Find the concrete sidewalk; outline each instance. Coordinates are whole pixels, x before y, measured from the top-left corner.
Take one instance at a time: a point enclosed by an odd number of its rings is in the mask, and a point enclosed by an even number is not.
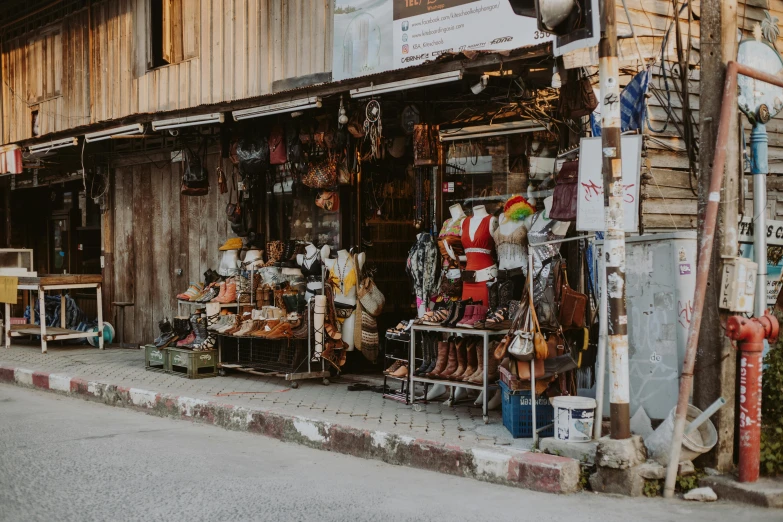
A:
[[[484,425],[480,408],[469,406],[446,407],[441,403],[421,404],[421,412],[371,391],[348,391],[346,384],[362,378],[349,376],[326,387],[319,381],[302,381],[298,390],[290,389],[284,380],[237,373],[222,377],[190,380],[174,375],[145,371],[143,351],[133,350],[50,347],[45,356],[33,346],[18,345],[6,350],[0,350],[0,381],[67,394],[111,405],[136,409],[157,415],[209,423],[229,429],[252,432],[321,449],[403,465],[547,492],[568,493],[579,489],[579,463],[573,459],[530,452],[530,439],[513,439],[503,426],[499,411],[490,413],[490,424]]]

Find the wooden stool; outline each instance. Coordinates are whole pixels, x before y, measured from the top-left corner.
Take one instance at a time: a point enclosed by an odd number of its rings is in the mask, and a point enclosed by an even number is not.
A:
[[[130,306],[134,306],[136,304],[133,302],[112,302],[112,305],[115,309],[115,315],[117,323],[117,330],[119,341],[119,345],[121,349],[126,347],[123,341],[124,339],[124,312],[125,308]]]

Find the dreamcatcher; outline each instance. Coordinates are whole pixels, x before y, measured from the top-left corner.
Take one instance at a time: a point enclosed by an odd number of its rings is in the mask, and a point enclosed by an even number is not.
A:
[[[376,100],[371,100],[366,107],[366,118],[364,124],[364,133],[365,139],[369,139],[371,146],[371,157],[374,159],[380,159],[380,153],[382,149],[382,133],[381,110],[380,103]]]

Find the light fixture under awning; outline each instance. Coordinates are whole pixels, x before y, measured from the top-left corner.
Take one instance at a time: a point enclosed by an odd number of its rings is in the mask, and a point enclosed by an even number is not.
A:
[[[446,141],[465,140],[470,139],[532,132],[548,130],[548,128],[539,121],[526,120],[517,122],[497,123],[486,125],[469,126],[455,129],[442,129],[439,131],[440,141]]]

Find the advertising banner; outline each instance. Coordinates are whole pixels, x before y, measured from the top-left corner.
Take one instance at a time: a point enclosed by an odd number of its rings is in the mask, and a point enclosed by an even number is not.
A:
[[[536,45],[552,40],[552,35],[538,30],[535,18],[516,15],[508,0],[335,0],[334,19],[333,76],[335,81],[418,65],[435,59],[442,54],[466,51],[501,51]]]

